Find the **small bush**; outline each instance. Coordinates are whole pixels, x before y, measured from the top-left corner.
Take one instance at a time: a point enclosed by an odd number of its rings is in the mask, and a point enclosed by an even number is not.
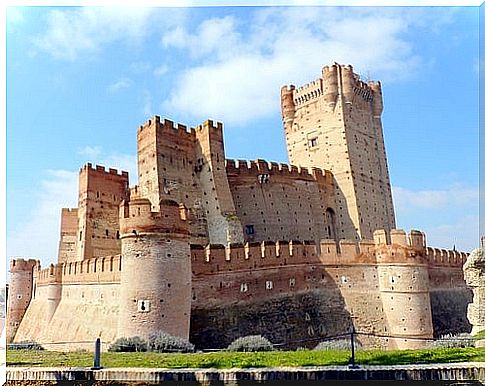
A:
[[[38,343],[34,341],[21,341],[21,342],[9,344],[7,347],[10,350],[44,350],[44,348]]]
[[[320,342],[314,349],[314,350],[319,351],[336,350],[340,351],[345,350],[351,350],[351,340],[349,339],[335,339],[331,340],[328,340]],[[358,342],[354,340],[354,345],[355,349],[359,349],[363,346]]]
[[[126,338],[125,337],[119,338],[108,348],[108,351],[113,352],[142,352],[147,351],[147,342],[139,336],[130,337]]]
[[[455,335],[451,334],[447,334],[442,336],[438,339],[434,341],[430,344],[430,347],[435,348],[461,348],[474,347],[475,343],[475,339],[471,335],[467,333],[462,333]]]
[[[195,350],[195,346],[187,340],[182,338],[173,336],[166,333],[162,331],[157,331],[159,332],[154,333],[149,336],[148,347],[148,351],[161,352],[170,352],[193,353]]]
[[[249,336],[241,337],[232,342],[227,348],[228,351],[235,352],[246,352],[269,351],[273,351],[274,347],[272,343],[266,338],[260,335],[251,335]]]

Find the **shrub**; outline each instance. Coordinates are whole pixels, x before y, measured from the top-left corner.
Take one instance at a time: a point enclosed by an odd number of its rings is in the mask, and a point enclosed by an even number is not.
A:
[[[446,334],[442,336],[438,339],[434,341],[430,344],[430,347],[435,348],[459,348],[474,347],[475,340],[470,334],[466,333],[463,333],[455,335],[451,334]]]
[[[187,340],[182,338],[173,336],[166,333],[162,331],[157,331],[159,332],[154,333],[149,336],[148,345],[148,350],[156,352],[172,352],[191,353],[195,351],[195,346]]]
[[[251,335],[249,336],[241,337],[232,342],[227,348],[228,351],[237,352],[245,352],[268,351],[273,351],[274,347],[272,343],[266,338],[260,335]]]
[[[9,344],[7,347],[10,350],[44,350],[44,348],[38,343],[34,341],[21,341],[21,342]]]
[[[147,342],[139,336],[132,337],[127,338],[123,337],[119,338],[109,347],[108,351],[113,352],[138,352],[147,351]]]
[[[319,351],[336,350],[340,351],[345,350],[351,350],[351,340],[349,339],[335,339],[331,340],[327,340],[321,342],[313,349]],[[354,345],[355,349],[361,348],[362,346],[360,343],[354,340]]]

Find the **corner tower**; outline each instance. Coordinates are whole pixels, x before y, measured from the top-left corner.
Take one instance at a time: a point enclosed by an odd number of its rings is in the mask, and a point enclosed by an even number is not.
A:
[[[338,227],[341,233],[338,238],[357,239],[371,239],[375,229],[385,229],[388,234],[396,226],[381,122],[382,102],[381,86],[379,82],[363,82],[350,66],[335,65],[323,67],[322,77],[301,87],[284,86],[281,91],[281,105],[286,142],[290,163],[298,166],[317,167],[331,171],[335,178]]]
[[[33,259],[26,260],[22,259],[13,259],[10,264],[11,281],[10,282],[7,306],[7,313],[6,336],[7,343],[11,342],[14,340],[16,333],[28,307],[32,298],[32,294],[35,290],[34,285],[34,270],[37,268],[38,262]]]

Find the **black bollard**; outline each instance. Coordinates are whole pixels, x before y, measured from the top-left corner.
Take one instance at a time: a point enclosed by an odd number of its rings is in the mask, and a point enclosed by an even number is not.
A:
[[[95,344],[94,363],[93,367],[90,369],[95,370],[103,369],[102,368],[101,364],[100,366],[100,361],[101,343],[100,338],[97,338]]]

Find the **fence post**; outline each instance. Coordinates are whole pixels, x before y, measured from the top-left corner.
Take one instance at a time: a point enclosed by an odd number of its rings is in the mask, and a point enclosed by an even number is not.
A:
[[[95,344],[94,363],[92,368],[90,369],[94,370],[98,370],[102,368],[101,364],[100,366],[100,361],[101,343],[99,336],[96,340]]]
[[[356,368],[359,366],[356,366],[355,361],[355,344],[354,342],[356,330],[352,322],[352,329],[350,334],[351,340],[351,356],[349,366],[349,368]]]

